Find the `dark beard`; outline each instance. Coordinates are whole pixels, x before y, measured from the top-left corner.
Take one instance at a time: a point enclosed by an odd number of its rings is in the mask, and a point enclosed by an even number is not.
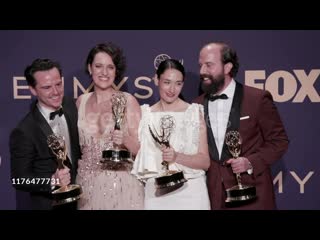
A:
[[[225,82],[225,77],[222,75],[220,75],[215,78],[214,78],[210,75],[202,74],[204,75],[200,75],[201,81],[201,87],[203,91],[207,94],[214,94],[218,92],[224,86]],[[208,78],[211,80],[211,84],[204,84],[203,80],[204,78]]]

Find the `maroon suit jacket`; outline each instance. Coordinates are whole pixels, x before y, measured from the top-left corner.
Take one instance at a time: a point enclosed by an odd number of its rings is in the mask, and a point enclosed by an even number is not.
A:
[[[212,209],[276,209],[275,198],[270,166],[282,157],[287,150],[289,141],[276,107],[273,102],[272,96],[269,92],[247,86],[237,83],[237,89],[240,85],[242,96],[240,101],[241,105],[239,113],[240,117],[248,116],[250,118],[238,121],[238,127],[242,140],[242,151],[240,156],[247,157],[252,164],[254,170],[252,175],[245,173],[241,173],[241,180],[242,184],[256,186],[257,198],[254,202],[234,208],[226,208],[225,203],[226,195],[225,190],[236,185],[236,178],[230,166],[225,166],[221,164],[221,159],[215,159],[217,155],[212,152],[213,140],[212,132],[208,123],[209,119],[207,112],[205,114],[205,119],[207,119],[208,141],[211,160],[211,164],[207,173],[207,178],[208,188]],[[194,102],[206,105],[208,101],[204,94],[194,100]]]

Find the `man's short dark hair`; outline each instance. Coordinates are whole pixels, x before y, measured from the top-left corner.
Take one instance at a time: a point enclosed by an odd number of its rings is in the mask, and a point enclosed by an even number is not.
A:
[[[61,77],[62,75],[62,71],[61,67],[59,63],[49,59],[42,59],[38,58],[33,61],[31,65],[27,66],[24,72],[24,75],[29,86],[34,87],[36,86],[36,81],[34,77],[34,74],[39,71],[43,71],[50,70],[54,68],[57,68],[60,74]]]

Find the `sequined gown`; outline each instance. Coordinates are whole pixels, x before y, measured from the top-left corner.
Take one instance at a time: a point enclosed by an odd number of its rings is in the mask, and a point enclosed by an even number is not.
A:
[[[113,120],[110,120],[103,134],[97,137],[95,124],[90,124],[90,117],[85,116],[85,107],[88,100],[92,93],[83,94],[79,109],[79,118],[78,123],[80,143],[82,154],[82,158],[79,162],[78,173],[76,182],[82,186],[83,193],[78,203],[78,209],[89,210],[118,210],[143,209],[144,195],[144,188],[142,184],[134,175],[130,174],[131,169],[129,166],[125,169],[116,171],[112,170],[103,169],[100,161],[102,158],[102,151],[112,146],[111,139],[109,135],[110,131],[114,129],[114,124]],[[125,120],[122,129],[125,135],[128,132]]]

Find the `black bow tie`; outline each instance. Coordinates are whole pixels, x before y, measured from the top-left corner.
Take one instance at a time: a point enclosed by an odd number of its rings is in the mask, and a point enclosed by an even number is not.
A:
[[[64,113],[63,110],[62,106],[61,108],[55,111],[50,113],[50,120],[54,120],[55,116],[58,115],[59,115],[60,118]]]
[[[228,99],[228,96],[226,94],[216,95],[210,94],[209,96],[209,100],[212,101],[214,101],[218,99]]]

